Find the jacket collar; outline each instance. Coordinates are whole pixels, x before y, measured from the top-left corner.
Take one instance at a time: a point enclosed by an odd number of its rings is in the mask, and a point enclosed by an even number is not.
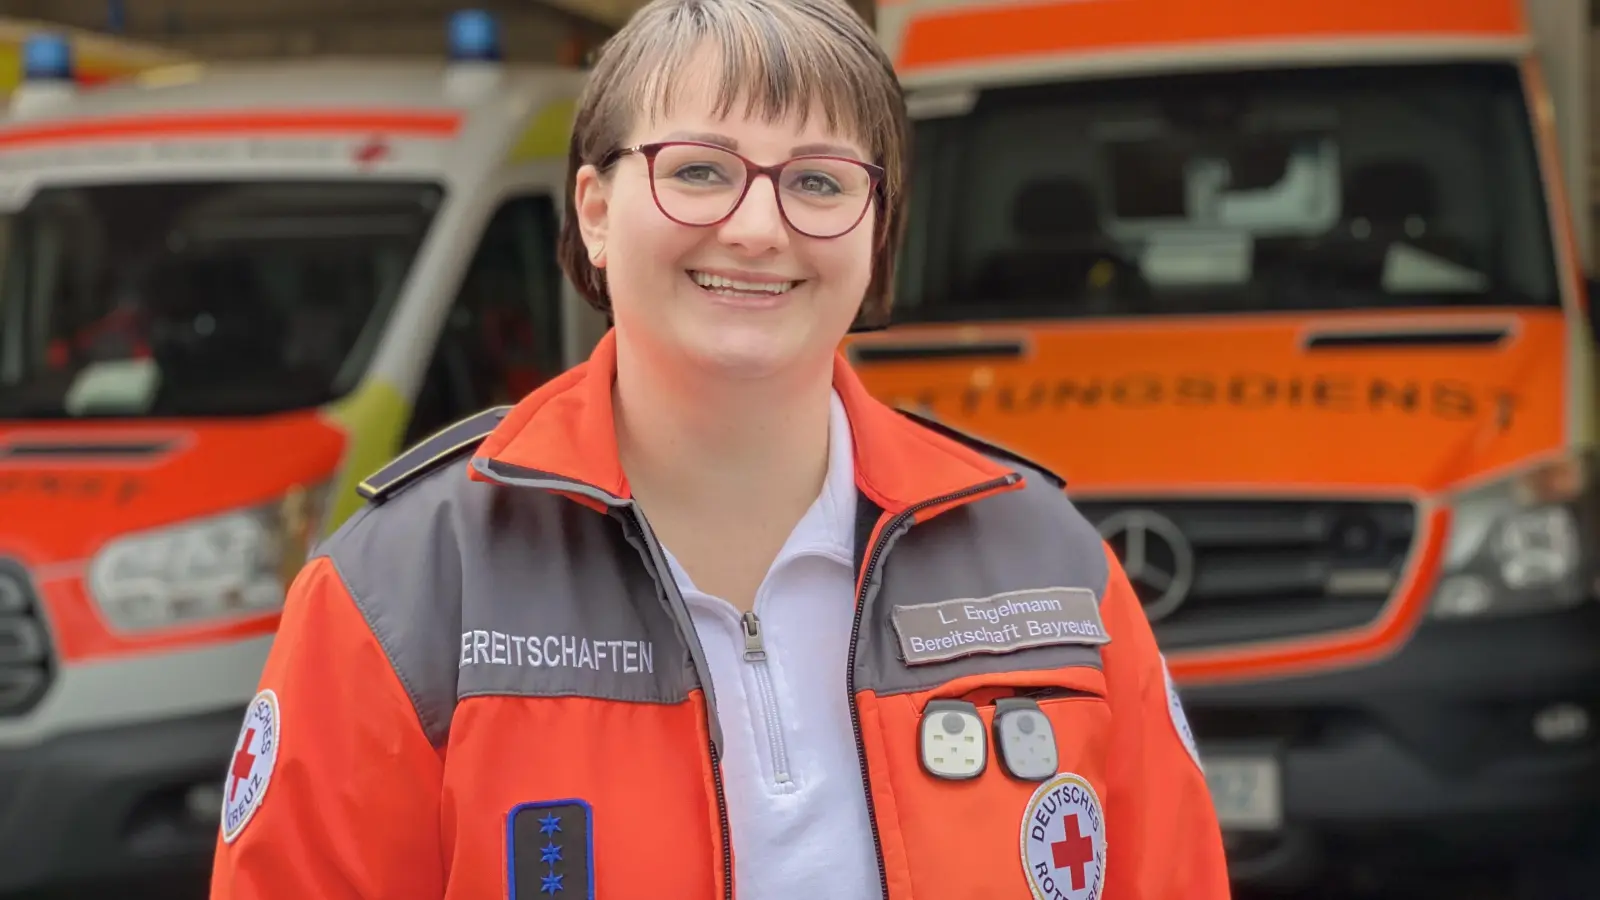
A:
[[[613,417],[612,390],[616,368],[615,331],[607,331],[587,360],[549,381],[516,404],[478,448],[473,461],[520,468],[579,482],[622,500],[630,499],[630,490],[620,464]],[[910,421],[871,395],[841,352],[835,355],[833,382],[851,424],[856,484],[867,497],[889,514],[1014,473],[965,446]],[[473,468],[470,476],[483,481],[488,477]]]

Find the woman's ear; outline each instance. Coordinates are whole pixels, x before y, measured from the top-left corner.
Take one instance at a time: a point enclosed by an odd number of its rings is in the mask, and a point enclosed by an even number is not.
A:
[[[586,164],[577,171],[574,184],[574,202],[579,228],[589,256],[590,263],[597,268],[604,268],[606,239],[609,219],[609,183],[592,164]]]

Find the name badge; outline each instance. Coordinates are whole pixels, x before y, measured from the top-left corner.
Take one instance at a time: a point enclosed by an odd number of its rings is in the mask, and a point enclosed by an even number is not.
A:
[[[981,599],[955,599],[923,604],[892,607],[891,618],[899,640],[901,653],[908,665],[923,665],[975,654],[1006,654],[1033,647],[1056,645],[1103,645],[1111,640],[1102,623],[1097,595],[1087,588],[1056,587],[1008,592]]]

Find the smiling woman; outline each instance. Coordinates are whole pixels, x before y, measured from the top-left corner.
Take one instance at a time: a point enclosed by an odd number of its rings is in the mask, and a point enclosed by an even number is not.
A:
[[[798,356],[826,365],[836,333],[856,318],[877,323],[887,315],[895,256],[885,250],[900,239],[906,132],[899,89],[871,34],[836,3],[735,3],[725,10],[647,7],[634,22],[639,29],[620,35],[594,69],[588,101],[575,124],[571,164],[577,172],[561,253],[564,265],[589,301],[617,318],[619,340],[646,341],[661,328],[696,329],[682,352],[747,371],[773,373]],[[770,311],[765,338],[747,320],[712,319],[737,311]],[[662,280],[649,280],[661,253],[677,257]],[[628,309],[630,297],[652,297],[647,307]],[[608,216],[612,204],[626,206],[628,217]],[[662,215],[636,215],[654,205]]]
[[[851,325],[881,321],[891,294],[907,152],[905,104],[888,60],[844,0],[654,0],[602,50],[575,118],[561,257],[568,276],[614,323],[589,360],[514,405],[450,427],[367,480],[372,506],[324,543],[296,582],[261,685],[280,742],[265,756],[247,722],[239,737],[261,789],[231,804],[217,859],[213,896],[369,898],[528,896],[790,898],[1125,897],[1214,900],[1228,896],[1221,843],[1203,778],[1176,725],[1160,657],[1125,573],[1050,473],[984,443],[904,418],[869,395],[839,351]]]

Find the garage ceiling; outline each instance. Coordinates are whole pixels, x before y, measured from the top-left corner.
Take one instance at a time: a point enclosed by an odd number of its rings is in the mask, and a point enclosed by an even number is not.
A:
[[[613,26],[619,25],[644,3],[640,0],[548,0],[550,5],[560,7],[595,19]]]
[[[444,53],[445,23],[451,12],[466,7],[488,8],[501,21],[507,57],[519,61],[571,61],[572,55],[599,42],[643,4],[645,0],[272,0],[266,4],[255,0],[0,0],[0,16],[24,17],[101,31],[111,31],[214,59],[343,55],[375,55],[436,56]],[[870,9],[872,0],[851,0],[857,7]]]
[[[547,0],[550,4],[562,7],[614,25],[624,22],[629,15],[644,4],[644,0]],[[874,9],[873,0],[848,0],[860,13],[870,18]],[[1600,4],[1600,0],[1593,1]]]

